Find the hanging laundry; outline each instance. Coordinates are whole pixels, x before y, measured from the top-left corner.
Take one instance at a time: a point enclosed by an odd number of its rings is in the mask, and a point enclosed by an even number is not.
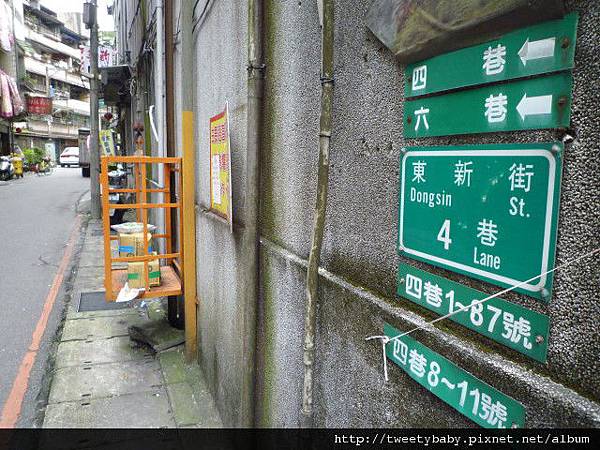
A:
[[[25,108],[24,103],[22,99],[18,90],[17,84],[13,78],[7,75],[12,104],[13,108],[13,115],[16,116],[24,112]]]
[[[14,40],[11,25],[11,20],[12,16],[8,5],[4,0],[0,0],[0,48],[6,52],[11,52],[13,47]]]
[[[0,75],[0,93],[1,97],[0,102],[0,117],[9,118],[13,116],[13,110],[8,79],[9,78],[3,71]]]

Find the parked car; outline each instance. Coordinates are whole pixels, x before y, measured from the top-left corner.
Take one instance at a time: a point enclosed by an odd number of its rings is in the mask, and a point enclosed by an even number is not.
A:
[[[79,147],[66,147],[59,157],[59,162],[61,167],[70,166],[79,166]]]

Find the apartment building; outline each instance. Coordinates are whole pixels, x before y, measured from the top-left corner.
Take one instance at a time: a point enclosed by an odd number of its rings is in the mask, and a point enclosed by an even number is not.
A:
[[[88,40],[83,27],[78,25],[82,17],[73,14],[62,20],[57,13],[45,7],[35,0],[23,2],[24,39],[19,45],[21,52],[21,84],[27,106],[27,115],[24,121],[15,123],[15,141],[23,148],[37,147],[46,149],[47,153],[57,157],[66,146],[77,146],[78,131],[81,128],[89,128],[90,107],[89,100],[89,80],[81,73],[81,46]]]

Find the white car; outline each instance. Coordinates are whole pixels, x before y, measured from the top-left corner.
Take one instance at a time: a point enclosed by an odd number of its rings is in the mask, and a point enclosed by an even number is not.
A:
[[[59,157],[59,162],[61,167],[70,166],[79,166],[79,147],[66,147]]]

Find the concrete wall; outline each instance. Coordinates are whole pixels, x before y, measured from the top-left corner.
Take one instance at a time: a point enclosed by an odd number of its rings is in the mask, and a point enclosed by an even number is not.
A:
[[[418,143],[402,138],[403,68],[366,28],[364,17],[371,0],[335,0],[335,90],[329,202],[323,252],[318,319],[315,388],[317,426],[471,426],[475,425],[421,387],[396,367],[390,367],[390,381],[384,384],[380,344],[363,340],[366,336],[381,333],[384,320],[403,330],[421,324],[435,316],[394,295],[398,263],[405,262],[493,294],[498,288],[432,266],[403,259],[396,254],[398,172],[400,148]],[[256,424],[262,426],[297,426],[301,402],[303,317],[305,306],[304,284],[314,208],[318,141],[320,34],[316,1],[265,0],[266,83],[261,171],[261,291],[258,314]],[[226,426],[243,424],[240,412],[245,333],[242,326],[244,298],[248,293],[241,276],[246,136],[246,2],[224,0],[211,3],[203,22],[196,28],[195,70],[197,170],[197,231],[198,321],[200,360]],[[552,302],[548,306],[516,293],[504,298],[551,316],[549,363],[536,363],[450,322],[420,331],[414,337],[489,384],[526,405],[528,427],[600,426],[599,338],[596,324],[599,313],[600,266],[597,257],[556,272]],[[597,147],[600,120],[596,108],[600,95],[594,88],[600,71],[597,47],[600,7],[596,1],[583,5],[568,1],[568,10],[580,10],[571,133],[576,137],[565,149],[557,255],[557,265],[600,246],[600,183]],[[234,231],[202,210],[209,205],[208,119],[222,110],[229,100],[232,154]],[[562,139],[563,133],[550,130],[429,139],[426,145],[448,145],[466,143],[536,142]]]
[[[370,33],[363,22],[370,1],[336,1],[335,94],[328,217],[322,262],[332,278],[322,284],[319,314],[317,395],[319,424],[329,426],[428,426],[469,425],[467,421],[393,367],[390,383],[383,385],[378,345],[364,343],[364,336],[380,333],[383,319],[401,327],[433,316],[394,296],[396,269],[401,260],[396,254],[398,172],[399,148],[416,143],[402,139],[403,69]],[[300,402],[305,269],[302,261],[308,255],[317,157],[319,37],[317,9],[313,2],[267,2],[267,57],[266,128],[263,160],[262,221],[263,240],[272,242],[262,251],[263,297],[259,373],[264,374],[259,385],[259,424],[266,425],[296,426]],[[551,316],[552,323],[548,364],[537,364],[450,323],[443,325],[443,331],[421,332],[416,337],[502,391],[509,392],[526,405],[529,426],[599,423],[599,406],[584,399],[599,400],[600,387],[594,373],[598,368],[599,341],[593,330],[599,309],[593,293],[599,291],[598,262],[590,260],[556,274],[554,298],[548,307],[518,294],[506,298]],[[590,79],[598,76],[598,58],[593,55],[599,8],[595,5],[581,12],[576,61],[573,119],[577,140],[566,149],[557,264],[598,247],[598,164],[594,156],[598,113],[584,114],[596,93],[587,87]],[[552,131],[433,139],[427,145],[487,142],[533,142],[560,139],[562,134]],[[425,265],[411,262],[420,267],[490,293],[495,292],[495,287]]]
[[[196,93],[195,111],[197,160],[197,177],[196,200],[198,206],[197,225],[198,296],[200,303],[198,311],[198,329],[200,356],[208,382],[216,398],[224,423],[231,426],[239,425],[241,420],[239,416],[242,387],[243,350],[245,337],[242,323],[244,295],[248,293],[241,280],[240,274],[242,262],[241,243],[245,173],[246,127],[246,65],[247,3],[234,0],[222,0],[210,3],[203,21],[197,25],[194,33],[195,41],[195,63],[191,65],[195,71]],[[230,233],[229,226],[218,219],[214,215],[203,211],[210,206],[209,147],[209,118],[223,111],[227,100],[229,104],[232,156],[231,160],[234,233]]]

